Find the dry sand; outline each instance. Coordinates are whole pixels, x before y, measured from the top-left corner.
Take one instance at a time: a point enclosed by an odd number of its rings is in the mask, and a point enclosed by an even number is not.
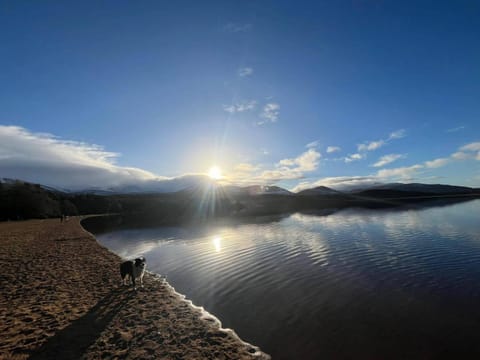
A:
[[[118,269],[120,258],[99,244],[94,237],[80,226],[80,218],[73,218],[64,224],[58,219],[0,223],[0,359],[219,359],[265,359],[269,357],[257,348],[241,341],[233,332],[222,330],[217,320],[188,303],[163,280],[148,273],[144,280],[145,287],[136,292],[130,287],[122,287]]]

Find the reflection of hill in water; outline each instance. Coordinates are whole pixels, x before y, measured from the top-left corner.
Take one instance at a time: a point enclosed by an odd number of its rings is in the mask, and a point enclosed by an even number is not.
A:
[[[273,204],[268,204],[262,210],[266,213],[250,214],[246,212],[239,214],[225,215],[207,219],[203,218],[201,219],[178,217],[176,222],[170,219],[168,222],[161,218],[156,218],[155,213],[148,216],[142,216],[142,214],[118,214],[107,216],[90,217],[82,221],[82,225],[89,231],[95,234],[99,234],[121,229],[143,228],[174,225],[180,225],[188,227],[194,227],[201,224],[208,225],[264,224],[281,221],[294,213],[323,217],[331,215],[343,210],[351,208],[363,208],[381,211],[396,212],[425,209],[435,207],[443,207],[475,200],[470,197],[443,197],[433,198],[418,198],[413,201],[391,201],[373,202],[362,200],[348,204],[344,203],[340,203],[341,206],[323,207],[318,208],[307,206],[304,208],[299,207],[285,208],[285,211],[279,211],[276,207],[271,215],[266,212]],[[269,201],[264,199],[263,205]],[[307,203],[308,206],[313,203]]]

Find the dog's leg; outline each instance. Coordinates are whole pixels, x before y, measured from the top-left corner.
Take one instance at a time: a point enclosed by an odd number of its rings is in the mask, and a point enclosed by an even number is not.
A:
[[[135,291],[136,291],[136,287],[135,276],[130,277],[132,278],[132,283]]]

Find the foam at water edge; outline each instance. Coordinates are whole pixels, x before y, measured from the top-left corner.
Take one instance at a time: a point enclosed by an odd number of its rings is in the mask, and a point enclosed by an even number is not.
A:
[[[203,320],[210,322],[218,326],[219,330],[230,335],[241,343],[246,347],[247,347],[252,356],[267,360],[272,358],[267,354],[261,351],[259,347],[253,345],[241,339],[236,333],[233,329],[227,328],[223,328],[220,320],[212,314],[207,311],[201,306],[197,306],[190,300],[186,298],[186,296],[177,292],[174,287],[167,282],[166,278],[158,274],[148,271],[147,271],[152,277],[154,281],[159,281],[163,283],[166,287],[176,295],[183,301],[189,305],[193,310],[199,310],[202,314],[200,318]]]

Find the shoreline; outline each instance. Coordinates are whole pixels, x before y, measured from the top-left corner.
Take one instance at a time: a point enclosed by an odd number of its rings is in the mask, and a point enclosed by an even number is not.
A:
[[[86,217],[74,217],[62,224],[59,219],[37,220],[0,223],[0,264],[5,271],[0,278],[0,332],[2,336],[0,347],[0,359],[46,359],[55,358],[86,359],[109,358],[132,359],[270,359],[258,348],[241,340],[232,329],[222,329],[220,320],[194,304],[176,291],[166,280],[155,274],[147,273],[144,279],[145,287],[136,292],[130,287],[122,287],[118,271],[119,257],[97,242],[96,238],[81,226],[81,221]]]

